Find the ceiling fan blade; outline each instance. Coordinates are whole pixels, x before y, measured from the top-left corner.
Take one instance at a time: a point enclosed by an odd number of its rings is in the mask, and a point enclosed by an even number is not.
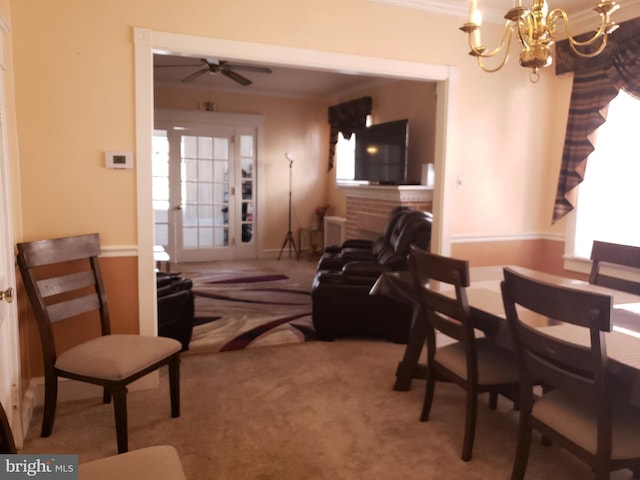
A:
[[[210,71],[210,69],[208,68],[204,68],[182,79],[182,82],[189,82]]]
[[[201,62],[198,64],[188,64],[160,65],[154,65],[154,68],[168,68],[185,67],[189,67],[189,68],[202,66]]]
[[[249,86],[252,82],[252,81],[228,69],[221,69],[220,72],[221,73],[231,79],[239,83],[244,86]]]
[[[249,71],[259,73],[272,73],[272,70],[270,68],[238,64],[227,64],[226,67],[230,69],[235,70]]]

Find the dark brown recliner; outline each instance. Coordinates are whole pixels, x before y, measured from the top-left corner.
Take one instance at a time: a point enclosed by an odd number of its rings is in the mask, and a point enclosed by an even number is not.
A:
[[[391,237],[392,243],[388,244],[381,254],[371,260],[358,260],[345,263],[340,271],[319,270],[314,277],[312,289],[312,320],[318,336],[321,340],[332,340],[339,337],[352,336],[361,336],[382,337],[397,343],[404,343],[408,341],[413,310],[410,304],[381,295],[369,295],[370,290],[382,272],[408,269],[407,259],[413,244],[425,250],[429,250],[431,235],[432,216],[430,212],[413,211],[403,217],[403,227]]]
[[[364,260],[371,261],[383,251],[388,246],[395,231],[397,235],[396,227],[401,219],[408,213],[416,211],[409,206],[397,206],[392,209],[386,221],[382,232],[380,236],[374,240],[360,239],[347,239],[340,245],[329,246],[325,248],[325,252],[318,262],[317,270],[341,270],[346,263],[357,260]]]

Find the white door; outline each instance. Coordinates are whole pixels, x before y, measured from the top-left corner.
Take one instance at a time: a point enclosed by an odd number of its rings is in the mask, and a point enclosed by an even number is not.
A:
[[[21,445],[22,433],[20,426],[20,408],[18,394],[20,390],[20,375],[17,318],[17,309],[14,301],[15,293],[15,278],[11,202],[9,184],[8,162],[6,144],[6,126],[4,73],[4,69],[0,69],[0,400],[8,416],[17,444]]]
[[[256,222],[257,218],[256,176],[259,126],[237,123],[227,115],[225,122],[218,123],[191,117],[182,121],[171,118],[156,122],[153,140],[153,200],[155,219],[155,241],[169,252],[172,262],[185,262],[257,258]]]
[[[235,182],[233,131],[225,128],[191,128],[186,131],[173,131],[169,133],[170,169],[170,192],[171,202],[175,207],[173,218],[175,222],[172,229],[174,231],[176,260],[180,262],[205,261],[233,258],[236,225]]]

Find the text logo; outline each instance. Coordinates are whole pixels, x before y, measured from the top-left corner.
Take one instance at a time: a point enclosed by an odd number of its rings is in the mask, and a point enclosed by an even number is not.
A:
[[[0,480],[44,479],[53,480],[78,480],[78,455],[52,455],[48,454],[38,455],[27,455],[17,454],[15,455],[0,455]]]

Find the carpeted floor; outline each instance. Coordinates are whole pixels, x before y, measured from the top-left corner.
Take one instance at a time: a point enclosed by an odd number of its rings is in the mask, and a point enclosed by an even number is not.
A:
[[[473,460],[465,464],[459,457],[462,443],[465,403],[463,391],[453,385],[438,385],[429,422],[419,422],[425,381],[414,380],[410,392],[392,391],[396,369],[405,345],[363,339],[342,339],[331,342],[317,341],[213,353],[183,354],[181,368],[181,417],[171,419],[166,369],[161,370],[160,388],[128,393],[130,449],[169,443],[177,448],[188,479],[234,480],[239,479],[271,480],[318,479],[478,480],[509,479],[515,450],[517,415],[510,403],[501,397],[497,410],[488,410],[486,397],[480,399]],[[80,463],[116,454],[116,445],[112,406],[101,403],[101,396],[86,400],[60,403],[53,432],[47,439],[38,436],[42,413],[37,407],[21,453],[78,453]],[[535,434],[526,479],[593,479],[590,469],[561,448],[544,446]],[[309,289],[315,265],[298,262],[271,264],[267,261],[236,270],[234,275],[275,270],[268,275],[286,274],[292,282]],[[630,480],[631,472],[625,470],[613,473],[611,479]],[[216,265],[220,273],[227,268],[222,264]]]
[[[130,449],[135,449],[151,445],[170,444],[176,447],[181,457],[187,478],[195,480],[217,479],[294,480],[305,479],[492,480],[509,478],[514,455],[517,417],[509,402],[501,398],[497,410],[488,410],[486,397],[481,397],[473,460],[467,463],[460,460],[465,406],[462,390],[452,385],[438,385],[430,422],[419,422],[424,382],[416,380],[410,392],[392,391],[395,369],[404,346],[385,342],[343,339],[332,342],[315,342],[200,355],[184,355],[181,369],[182,413],[179,418],[171,419],[166,375],[163,369],[159,390],[131,391],[128,396]],[[53,433],[49,438],[38,438],[41,411],[37,409],[23,453],[76,453],[82,462],[115,454],[116,445],[112,406],[101,404],[101,397],[90,400],[64,403],[59,406]],[[535,434],[526,478],[530,480],[593,479],[590,469],[560,448],[542,446],[539,436]],[[612,474],[612,479],[629,480],[632,476],[628,470]]]
[[[294,263],[288,259],[276,262],[272,260],[241,262],[215,262],[204,264],[181,264],[181,274],[194,282],[195,310],[196,321],[189,349],[189,353],[207,353],[303,342],[317,339],[311,320],[311,306],[310,289],[315,263],[304,261]]]

